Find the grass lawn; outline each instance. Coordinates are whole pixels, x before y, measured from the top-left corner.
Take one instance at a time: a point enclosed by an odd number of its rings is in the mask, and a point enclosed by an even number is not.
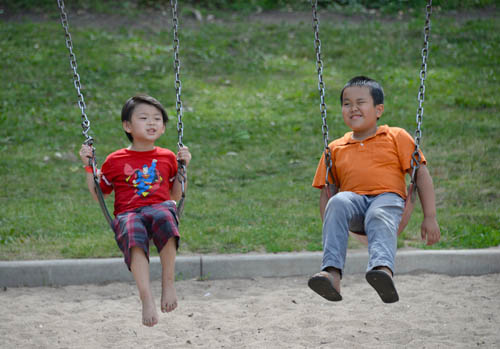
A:
[[[307,5],[302,12],[252,16],[223,12],[204,12],[205,21],[197,22],[190,11],[181,11],[180,27],[184,115],[184,141],[194,156],[188,173],[190,184],[181,225],[182,244],[179,253],[231,253],[321,250],[321,225],[318,208],[319,191],[310,186],[323,146],[312,27]],[[28,259],[104,257],[121,256],[97,203],[91,200],[85,184],[85,175],[77,154],[82,141],[80,115],[62,29],[56,8],[44,15],[0,18],[0,125],[0,260]],[[496,8],[487,11],[445,12],[437,10],[433,13],[422,144],[434,182],[442,240],[431,248],[480,248],[500,245],[500,155],[500,25]],[[145,14],[136,9],[128,14],[102,15],[81,11],[70,12],[70,27],[99,163],[113,150],[129,145],[120,124],[120,110],[126,98],[143,91],[161,100],[171,117],[166,134],[157,145],[176,149],[175,95],[172,56],[172,37],[169,14]],[[340,114],[338,95],[346,81],[356,75],[367,75],[380,81],[386,92],[385,112],[380,123],[402,127],[414,133],[422,42],[423,12],[405,16],[339,16],[330,11],[320,13],[322,47],[330,139],[338,138],[348,131]],[[425,247],[418,238],[422,214],[419,206],[400,240],[400,246]]]

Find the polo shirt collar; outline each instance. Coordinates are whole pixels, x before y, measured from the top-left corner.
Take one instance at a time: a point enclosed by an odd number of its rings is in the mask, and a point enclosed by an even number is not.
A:
[[[342,140],[340,145],[344,145],[352,143],[356,143],[361,142],[360,140],[356,140],[352,138],[352,136],[353,132],[351,131],[345,134],[342,138]],[[381,134],[384,134],[389,132],[389,126],[387,125],[381,125],[380,127],[379,125],[375,134],[363,140],[363,142],[364,142]]]

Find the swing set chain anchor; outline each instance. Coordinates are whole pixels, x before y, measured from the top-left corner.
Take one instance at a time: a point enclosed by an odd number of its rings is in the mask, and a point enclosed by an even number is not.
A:
[[[329,130],[327,122],[327,109],[325,101],[325,84],[323,80],[323,63],[321,57],[321,41],[319,37],[319,18],[317,12],[317,0],[311,0],[311,3],[313,15],[314,44],[316,55],[316,67],[318,75],[318,87],[320,98],[320,110],[322,118],[322,128],[324,144],[325,154],[326,177],[325,182],[325,186],[330,186],[329,178],[329,174],[331,171],[332,166],[331,153],[329,146]]]
[[[426,18],[424,28],[424,41],[422,51],[421,49],[422,63],[420,73],[420,85],[418,95],[418,100],[419,104],[416,116],[417,128],[415,132],[415,149],[411,159],[411,167],[412,171],[411,178],[411,183],[416,184],[416,174],[421,162],[420,145],[422,135],[422,131],[421,127],[423,118],[424,110],[423,105],[425,98],[425,81],[427,74],[427,64],[429,49],[429,41],[431,25],[430,19],[432,12],[432,0],[428,0],[426,7]]]
[[[65,5],[63,0],[57,0],[57,3],[60,10],[60,14],[61,22],[63,28],[65,32],[65,38],[66,46],[69,50],[70,62],[71,69],[73,70],[73,80],[74,86],[77,92],[78,98],[78,105],[81,111],[81,115],[82,121],[81,125],[82,127],[82,133],[87,140],[83,143],[91,146],[93,143],[93,138],[89,135],[90,129],[90,122],[86,114],[86,106],[83,94],[81,90],[82,86],[80,81],[80,77],[77,71],[77,65],[76,56],[73,51],[73,45],[71,35],[69,32],[69,27],[68,18],[66,13],[64,9]]]

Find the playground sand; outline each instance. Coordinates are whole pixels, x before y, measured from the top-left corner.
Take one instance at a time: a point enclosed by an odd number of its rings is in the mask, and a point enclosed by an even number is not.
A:
[[[240,279],[200,281],[190,280],[176,282],[179,306],[174,312],[167,314],[160,313],[160,323],[151,329],[141,325],[141,308],[135,285],[131,283],[119,283],[58,287],[12,288],[0,290],[0,348],[332,348],[469,348],[473,347],[500,348],[500,274],[454,277],[432,274],[399,275],[394,279],[400,296],[400,302],[385,305],[361,274],[345,275],[342,286],[343,301],[334,303],[326,301],[307,288],[307,277]],[[153,281],[153,290],[159,306],[160,281]]]

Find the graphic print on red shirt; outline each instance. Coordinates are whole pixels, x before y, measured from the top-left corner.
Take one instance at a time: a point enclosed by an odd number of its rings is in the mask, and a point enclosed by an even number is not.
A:
[[[177,171],[177,164],[176,155],[171,151],[164,148],[156,147],[153,151],[140,152],[123,149],[117,151],[109,155],[106,159],[102,167],[101,188],[104,194],[108,194],[115,190],[115,199],[114,212],[115,216],[121,213],[145,206],[151,205],[170,200],[170,193]]]
[[[162,179],[161,175],[157,169],[156,170],[157,159],[153,159],[151,165],[143,165],[142,169],[133,169],[130,165],[126,164],[124,170],[125,175],[131,174],[124,180],[134,186],[137,195],[145,197],[157,190],[160,186],[163,179]]]

